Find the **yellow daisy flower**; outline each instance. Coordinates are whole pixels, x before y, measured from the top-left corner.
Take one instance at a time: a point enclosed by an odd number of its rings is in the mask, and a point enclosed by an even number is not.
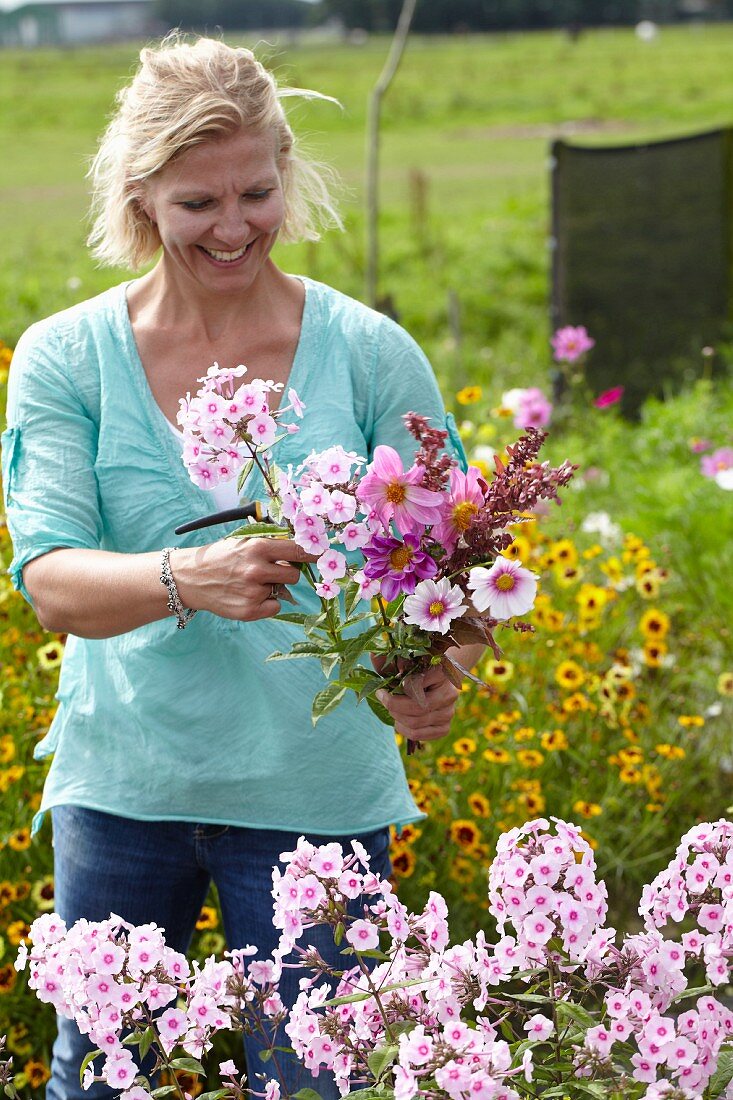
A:
[[[602,807],[598,804],[591,802],[582,800],[578,800],[573,805],[573,811],[586,818],[590,818],[598,816],[602,813]]]
[[[45,670],[51,670],[57,668],[61,663],[64,650],[63,644],[58,641],[50,642],[40,647],[37,651],[37,657],[40,667]]]
[[[582,668],[573,660],[565,660],[555,669],[555,679],[560,687],[570,690],[576,689],[584,683],[585,678],[585,674]]]
[[[217,910],[213,906],[204,905],[196,922],[195,928],[200,931],[213,929],[217,928],[219,923]]]
[[[639,627],[643,635],[648,639],[658,640],[664,638],[669,631],[670,623],[670,619],[666,613],[656,608],[650,608],[642,617],[639,624]]]
[[[720,674],[717,683],[717,689],[719,693],[725,696],[733,696],[733,672],[727,671]]]
[[[488,817],[490,813],[490,802],[484,795],[479,792],[474,792],[469,795],[467,800],[470,808],[475,815],[479,817]]]
[[[461,389],[456,395],[456,399],[460,405],[468,405],[476,402],[482,397],[482,387],[475,385],[470,385]]]

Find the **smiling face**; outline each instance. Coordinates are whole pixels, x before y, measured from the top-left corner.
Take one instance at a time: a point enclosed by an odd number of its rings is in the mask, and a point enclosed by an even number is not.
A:
[[[205,142],[186,151],[146,181],[141,200],[144,210],[157,225],[163,249],[163,267],[176,281],[193,282],[207,290],[243,292],[251,287],[266,264],[285,215],[283,188],[277,161],[276,139],[273,131],[260,132],[246,129],[224,137]]]

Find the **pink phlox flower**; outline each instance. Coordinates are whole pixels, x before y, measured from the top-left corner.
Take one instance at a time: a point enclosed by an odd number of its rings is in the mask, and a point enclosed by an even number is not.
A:
[[[588,334],[587,329],[583,326],[565,326],[558,329],[551,338],[550,342],[553,348],[555,360],[559,362],[573,362],[595,346],[595,342]]]
[[[302,910],[313,911],[317,909],[321,904],[327,900],[327,893],[325,888],[318,878],[313,874],[309,874],[298,881],[298,901],[299,905]]]
[[[282,972],[282,967],[280,963],[273,959],[265,960],[254,960],[248,964],[247,969],[250,980],[261,986],[278,982]]]
[[[360,465],[366,460],[354,452],[347,452],[339,445],[335,445],[318,454],[311,455],[307,461],[325,485],[335,485],[347,483],[351,476],[352,467]]]
[[[330,522],[334,524],[350,523],[353,519],[356,513],[357,505],[356,498],[351,494],[335,488],[330,494],[330,501],[326,513]]]
[[[120,1094],[120,1100],[152,1100],[152,1094],[141,1086],[133,1086],[132,1088],[127,1090]]]
[[[338,843],[333,842],[316,848],[310,857],[309,862],[310,868],[314,874],[322,878],[338,878],[342,872],[344,861],[342,848]]]
[[[96,945],[96,949],[94,953],[94,968],[101,974],[117,974],[121,971],[125,958],[125,952],[122,947],[109,941],[100,945]]]
[[[33,921],[30,930],[30,936],[34,949],[44,947],[61,941],[67,933],[67,928],[65,923],[57,913],[53,912],[40,915]]]
[[[248,423],[247,428],[248,433],[254,442],[258,447],[265,448],[272,446],[276,439],[277,435],[277,427],[276,422],[272,416],[266,413],[259,413],[252,418]]]
[[[537,578],[535,574],[521,566],[520,561],[507,559],[499,556],[489,569],[477,567],[470,571],[467,583],[474,606],[480,612],[488,611],[492,618],[502,621],[528,612],[534,605],[537,588]]]
[[[441,1089],[445,1091],[452,1100],[465,1100],[471,1082],[471,1067],[467,1064],[451,1059],[442,1066],[437,1068],[435,1072],[436,1082]]]
[[[469,610],[463,602],[463,593],[457,586],[453,586],[446,577],[438,580],[423,580],[417,585],[413,594],[405,597],[403,609],[405,623],[413,625],[427,631],[435,631],[446,635],[453,619],[462,616]]]
[[[199,488],[209,490],[214,488],[220,482],[220,476],[216,465],[208,458],[201,456],[198,460],[188,466],[188,470],[190,478]]]
[[[456,468],[451,469],[448,492],[441,494],[442,502],[440,518],[433,528],[431,534],[432,538],[451,552],[459,540],[470,527],[485,505],[485,494],[480,484],[481,472],[477,467],[470,466],[465,474]]]
[[[524,1029],[528,1034],[528,1038],[543,1041],[548,1038],[554,1029],[553,1021],[541,1014],[535,1014],[524,1025]]]
[[[338,882],[338,890],[345,898],[354,899],[362,893],[363,881],[362,877],[358,872],[351,869],[347,869],[340,876]]]
[[[370,866],[371,858],[367,850],[363,844],[356,839],[351,839],[351,846],[353,853],[361,867],[365,870],[369,870]]]
[[[399,1035],[399,1057],[401,1065],[407,1063],[412,1066],[420,1066],[429,1061],[433,1054],[433,1039],[426,1034],[425,1028],[421,1025],[417,1025],[411,1032]]]
[[[357,919],[350,926],[346,932],[346,939],[357,951],[372,950],[378,947],[379,943],[379,935],[378,928],[368,920]]]
[[[597,1025],[587,1030],[584,1038],[584,1042],[587,1049],[592,1050],[604,1056],[610,1052],[614,1042],[614,1038],[610,1031],[603,1025]]]
[[[330,493],[321,482],[314,480],[300,493],[300,505],[303,512],[307,515],[325,515],[330,507],[331,499]]]
[[[329,548],[318,559],[316,563],[316,567],[325,581],[330,582],[345,577],[347,565],[345,556],[338,551]]]
[[[139,1071],[129,1051],[125,1051],[107,1056],[102,1071],[102,1075],[104,1079],[111,1088],[126,1088],[132,1084]]]
[[[398,1062],[393,1066],[394,1086],[394,1100],[412,1100],[419,1092],[419,1084],[417,1080],[417,1075]]]
[[[379,580],[382,594],[387,601],[393,600],[402,592],[409,594],[414,594],[418,581],[432,578],[437,573],[438,567],[434,559],[421,548],[420,538],[416,535],[407,533],[402,541],[390,535],[373,535],[370,541],[362,549],[366,562],[363,569],[365,576]]]
[[[200,434],[203,442],[214,448],[220,449],[228,446],[234,439],[234,430],[228,425],[222,421],[213,421],[202,425]]]
[[[144,992],[145,1000],[149,1007],[153,1009],[157,1009],[167,1004],[176,999],[177,995],[177,991],[175,987],[167,983],[162,983],[154,981],[146,986]]]
[[[280,1100],[281,1094],[281,1088],[279,1082],[272,1080],[268,1080],[265,1084],[265,1100]]]
[[[347,551],[351,551],[355,549],[363,547],[369,540],[371,536],[367,527],[363,523],[353,522],[348,522],[342,530],[340,536],[340,540]],[[334,522],[330,514],[329,519]]]
[[[307,406],[302,402],[294,388],[290,387],[287,395],[290,405],[298,418],[302,418],[305,410]]]
[[[380,594],[380,580],[367,577],[362,570],[358,570],[353,575],[353,580],[359,585],[359,595],[361,600],[370,600]]]
[[[701,460],[700,467],[701,473],[705,476],[714,479],[719,472],[733,468],[733,448],[729,447],[722,447],[717,449],[708,455],[704,455]]]
[[[602,392],[594,399],[593,403],[596,408],[603,409],[618,404],[622,399],[625,391],[625,387],[621,385]]]
[[[386,917],[388,930],[393,939],[400,942],[404,941],[410,935],[409,914],[407,909],[396,897],[392,897],[390,903]]]
[[[388,528],[392,519],[401,534],[415,531],[439,521],[442,494],[421,487],[425,471],[415,464],[405,472],[400,454],[393,448],[385,445],[380,445],[375,448],[373,460],[369,465],[357,488],[357,497],[361,503],[375,510],[383,527]]]
[[[322,553],[328,550],[330,545],[325,523],[319,516],[310,516],[300,513],[293,520],[294,534],[294,541],[304,549],[313,554]]]

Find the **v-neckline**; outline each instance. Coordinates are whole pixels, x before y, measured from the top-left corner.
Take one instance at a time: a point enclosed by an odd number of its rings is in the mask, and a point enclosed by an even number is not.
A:
[[[129,280],[120,286],[120,323],[134,384],[147,413],[156,438],[192,502],[199,513],[210,507],[211,495],[207,490],[200,488],[190,479],[182,461],[180,444],[171,430],[172,423],[166,416],[154,396],[140,355],[131,320],[127,300],[127,290],[135,280]],[[295,389],[301,399],[308,386],[310,372],[305,369],[307,349],[315,319],[314,290],[310,280],[300,276],[296,276],[303,285],[305,292],[300,331],[288,377],[280,394],[278,409],[284,406],[289,388]],[[200,372],[203,377],[209,365],[205,365]]]

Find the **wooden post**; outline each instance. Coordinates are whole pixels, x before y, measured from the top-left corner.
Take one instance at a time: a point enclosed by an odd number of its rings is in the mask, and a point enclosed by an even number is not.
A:
[[[377,297],[379,253],[378,246],[379,188],[379,151],[381,106],[382,100],[401,62],[417,0],[404,0],[385,65],[370,95],[367,114],[367,176],[366,199],[366,252],[365,297],[368,304],[375,308]]]

